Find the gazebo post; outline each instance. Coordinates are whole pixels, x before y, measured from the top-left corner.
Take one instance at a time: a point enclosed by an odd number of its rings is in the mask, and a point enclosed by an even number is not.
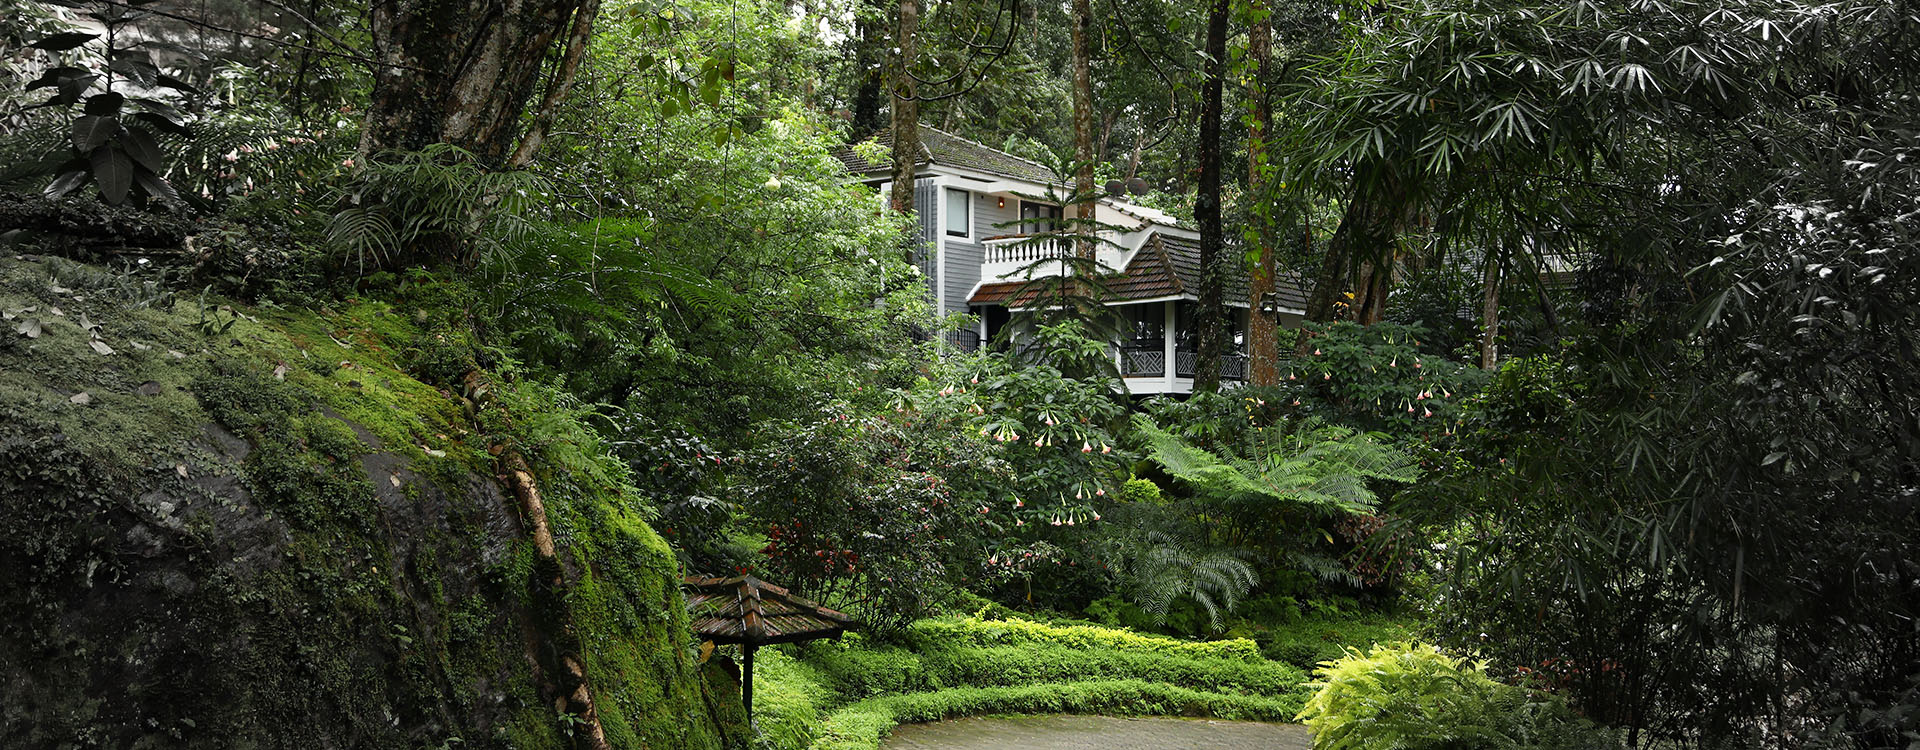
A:
[[[742,696],[749,727],[754,727],[753,714],[752,710],[753,702],[754,656],[757,646],[753,644],[743,644],[744,662],[742,673]]]

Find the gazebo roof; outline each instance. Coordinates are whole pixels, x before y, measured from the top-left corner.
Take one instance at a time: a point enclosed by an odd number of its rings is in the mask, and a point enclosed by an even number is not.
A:
[[[792,595],[787,589],[767,583],[751,576],[725,578],[689,576],[684,581],[690,589],[687,600],[693,628],[702,638],[718,643],[736,643],[756,646],[837,637],[858,623],[845,614]]]

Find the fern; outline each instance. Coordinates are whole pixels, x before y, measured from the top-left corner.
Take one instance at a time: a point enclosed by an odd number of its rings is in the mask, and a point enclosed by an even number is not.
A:
[[[534,232],[528,217],[533,207],[547,192],[543,178],[526,171],[499,172],[484,168],[472,154],[451,145],[437,144],[420,151],[396,154],[389,160],[372,160],[336,197],[336,202],[349,206],[335,213],[326,232],[331,243],[357,256],[362,269],[394,266],[421,242],[434,240],[467,246],[466,259],[486,259]]]
[[[1170,474],[1186,482],[1201,493],[1228,500],[1262,500],[1293,505],[1327,516],[1376,511],[1379,499],[1368,484],[1368,479],[1410,483],[1420,478],[1417,462],[1405,453],[1349,429],[1310,422],[1293,431],[1271,430],[1253,458],[1215,455],[1157,426],[1146,415],[1136,415],[1136,431],[1148,441],[1150,457]]]
[[[1180,598],[1190,598],[1205,611],[1214,630],[1220,629],[1222,610],[1231,611],[1257,581],[1253,568],[1244,561],[1242,552],[1226,551],[1194,552],[1181,545],[1171,537],[1161,532],[1148,532],[1148,549],[1136,563],[1135,600],[1139,606],[1154,617],[1156,624],[1164,624],[1172,604]]]

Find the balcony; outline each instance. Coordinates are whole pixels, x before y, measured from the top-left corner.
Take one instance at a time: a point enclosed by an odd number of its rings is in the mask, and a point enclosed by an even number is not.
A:
[[[982,244],[984,248],[982,278],[989,281],[1018,279],[1032,277],[1059,275],[1062,271],[1061,264],[1050,261],[1069,256],[1073,251],[1071,238],[1016,235],[985,240]]]
[[[1120,365],[1122,375],[1131,378],[1165,377],[1166,373],[1166,354],[1161,348],[1140,348],[1130,347],[1121,349]],[[1227,354],[1219,359],[1220,378],[1225,381],[1245,381],[1248,376],[1248,356],[1241,354]],[[1198,368],[1199,358],[1195,351],[1175,351],[1174,356],[1174,377],[1179,378],[1193,378]]]

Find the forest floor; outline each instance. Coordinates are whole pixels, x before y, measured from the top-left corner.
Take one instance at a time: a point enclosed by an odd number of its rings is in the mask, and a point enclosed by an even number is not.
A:
[[[1311,746],[1311,731],[1299,725],[1175,718],[1126,718],[1068,715],[977,717],[898,727],[883,745],[883,750],[985,750],[991,748],[1024,748],[1028,750],[1224,750],[1256,747],[1277,750],[1305,750]]]

